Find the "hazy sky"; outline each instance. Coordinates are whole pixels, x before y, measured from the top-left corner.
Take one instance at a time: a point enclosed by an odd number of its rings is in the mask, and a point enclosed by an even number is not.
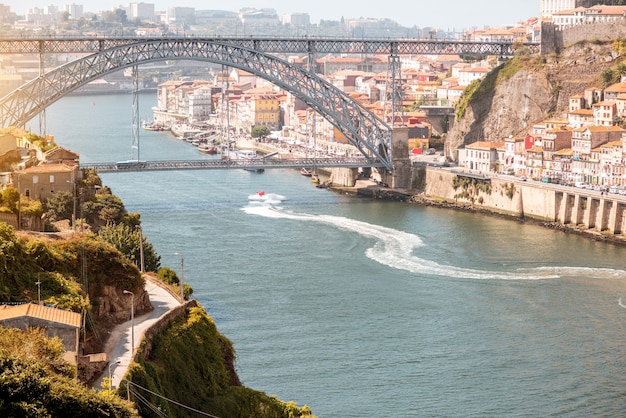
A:
[[[518,21],[539,15],[539,0],[521,0],[517,1],[503,0],[386,0],[379,1],[365,0],[360,1],[350,0],[234,0],[227,1],[195,0],[141,0],[129,1],[109,0],[73,0],[69,1],[49,0],[0,0],[0,4],[10,5],[12,11],[22,14],[30,7],[44,7],[50,5],[58,5],[61,9],[67,4],[82,4],[85,12],[94,12],[100,10],[107,10],[131,3],[154,3],[157,10],[165,10],[173,5],[193,7],[197,10],[212,9],[238,11],[243,7],[264,8],[274,8],[279,15],[290,13],[309,13],[312,23],[318,23],[320,19],[339,20],[343,17],[348,18],[388,18],[408,27],[416,26],[421,27],[431,26],[442,29],[460,29],[469,27],[500,26],[514,24]]]

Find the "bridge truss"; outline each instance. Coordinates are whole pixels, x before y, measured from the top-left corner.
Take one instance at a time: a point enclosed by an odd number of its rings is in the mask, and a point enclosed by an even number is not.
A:
[[[61,66],[31,81],[0,100],[0,126],[22,126],[50,105],[72,91],[107,74],[126,68],[157,61],[182,59],[208,61],[248,71],[268,80],[277,86],[292,93],[325,118],[345,135],[348,141],[358,149],[369,161],[381,161],[386,168],[393,172],[391,149],[392,129],[363,106],[336,87],[316,75],[279,58],[254,50],[225,43],[187,38],[155,39],[116,46]]]
[[[389,54],[392,69],[390,74],[393,81],[389,96],[393,115],[401,101],[400,86],[394,86],[399,77],[399,56],[403,54],[426,55],[495,55],[504,57],[513,55],[514,48],[511,42],[477,42],[446,40],[337,39],[333,38],[260,38],[256,37],[212,38],[175,37],[171,38],[32,38],[0,39],[0,54],[31,53],[40,55],[40,76],[0,100],[0,126],[21,126],[34,117],[40,114],[40,126],[45,130],[45,109],[68,93],[102,76],[132,66],[135,79],[138,65],[151,62],[176,59],[203,60],[249,71],[292,93],[327,119],[373,164],[381,162],[384,167],[393,172],[391,138],[392,128],[339,89],[309,71],[304,70],[269,54],[294,53],[308,54],[309,58],[322,54]],[[43,74],[43,55],[52,53],[85,53],[86,57],[69,63],[47,73]],[[133,126],[133,145],[139,160],[138,126]],[[539,44],[523,44],[533,52],[539,52]]]
[[[282,53],[305,54],[312,52],[319,54],[372,54],[395,55],[463,55],[512,57],[515,51],[514,43],[505,41],[493,42],[484,42],[453,40],[392,39],[361,38],[357,39],[341,38],[319,38],[299,37],[295,38],[259,37],[224,37],[217,36],[200,38],[186,37],[171,37],[163,40],[186,39],[193,42],[214,42],[267,53],[284,54]],[[65,38],[18,38],[0,39],[0,54],[11,54],[79,53],[97,53],[121,46],[147,42],[155,38],[122,37],[100,38],[63,37]],[[535,54],[540,52],[540,43],[525,43],[521,44]]]

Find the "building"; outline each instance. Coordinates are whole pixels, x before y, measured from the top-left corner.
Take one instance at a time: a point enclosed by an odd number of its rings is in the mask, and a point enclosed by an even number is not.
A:
[[[32,328],[40,328],[45,331],[45,335],[51,338],[58,337],[62,342],[65,349],[64,359],[71,364],[76,365],[79,348],[79,339],[81,324],[81,314],[46,306],[33,304],[23,304],[15,306],[0,305],[0,324],[5,327],[10,327],[25,330]]]
[[[153,21],[155,20],[155,5],[152,3],[129,3],[129,10],[128,17],[130,20]]]
[[[543,18],[549,18],[555,13],[565,10],[570,10],[576,8],[576,0],[540,0],[540,16]]]
[[[465,156],[464,166],[469,169],[484,172],[494,172],[498,171],[498,166],[505,160],[504,156],[505,152],[505,142],[476,141],[478,142],[470,144],[465,147]]]
[[[15,184],[20,194],[28,197],[32,199],[44,200],[50,198],[53,194],[61,191],[70,193],[75,196],[76,190],[76,185],[80,179],[81,173],[78,164],[56,163],[51,163],[34,166],[14,173],[13,184]]]

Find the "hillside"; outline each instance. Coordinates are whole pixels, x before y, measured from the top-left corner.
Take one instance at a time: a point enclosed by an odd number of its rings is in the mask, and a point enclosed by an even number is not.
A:
[[[133,394],[141,396],[147,402],[136,402],[137,408],[142,416],[150,416],[150,409],[156,406],[169,416],[184,417],[193,417],[197,416],[191,409],[199,410],[214,416],[236,418],[255,417],[279,418],[312,417],[308,407],[298,407],[292,402],[285,403],[264,393],[244,387],[240,382],[235,370],[235,353],[231,342],[219,333],[213,321],[194,300],[187,304],[184,312],[154,334],[137,355],[137,363],[131,366],[126,378],[132,383],[130,389]],[[126,395],[126,384],[124,381],[119,389],[120,396]],[[165,398],[177,401],[168,403]]]
[[[129,299],[122,294],[124,289],[132,289],[136,295],[137,313],[153,309],[143,288],[144,283],[136,266],[113,247],[91,234],[78,234],[67,236],[35,236],[23,233],[16,234],[12,227],[0,222],[0,294],[4,302],[26,302],[38,299],[36,281],[41,283],[41,302],[63,309],[79,312],[86,306],[89,325],[86,346],[97,351],[105,341],[107,330],[116,323],[126,321],[130,312]],[[308,408],[282,402],[263,393],[242,386],[235,371],[235,352],[229,340],[219,333],[214,323],[202,308],[192,301],[184,312],[162,328],[143,344],[138,363],[132,366],[128,378],[135,383],[189,406],[224,417],[290,417],[311,416]],[[135,406],[139,411],[139,416],[153,416],[149,408],[137,401],[134,405],[124,401],[126,394],[125,390],[120,391],[120,398],[107,391],[102,393],[87,389],[76,377],[82,372],[62,360],[63,349],[60,340],[50,340],[39,331],[27,332],[0,327],[0,416],[29,416],[24,411],[31,409],[41,411],[44,416],[136,416]],[[169,416],[191,416],[186,408],[164,402],[151,394],[148,398],[169,412]],[[83,292],[84,286],[89,289],[87,296]],[[75,414],[58,412],[81,411]]]
[[[624,60],[616,50],[612,42],[582,42],[565,49],[562,53],[545,56],[533,56],[520,54],[492,71],[481,81],[469,86],[458,103],[456,110],[457,119],[447,138],[446,147],[447,155],[454,157],[456,149],[463,145],[479,141],[498,141],[511,135],[524,135],[530,132],[533,124],[550,117],[564,117],[570,96],[583,93],[587,87],[601,87],[603,80],[601,75]]]

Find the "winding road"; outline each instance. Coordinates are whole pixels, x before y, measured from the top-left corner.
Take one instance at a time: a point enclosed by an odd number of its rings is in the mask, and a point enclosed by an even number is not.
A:
[[[133,339],[131,321],[129,320],[115,327],[111,333],[103,351],[106,352],[109,363],[100,377],[93,383],[93,387],[98,391],[102,388],[102,379],[108,377],[110,369],[112,380],[112,388],[118,387],[128,368],[132,361],[132,355],[131,344]],[[148,276],[143,276],[146,280],[145,287],[154,310],[149,313],[134,318],[134,349],[140,346],[141,341],[147,329],[157,322],[166,312],[181,305],[179,299],[158,284],[158,281]]]

